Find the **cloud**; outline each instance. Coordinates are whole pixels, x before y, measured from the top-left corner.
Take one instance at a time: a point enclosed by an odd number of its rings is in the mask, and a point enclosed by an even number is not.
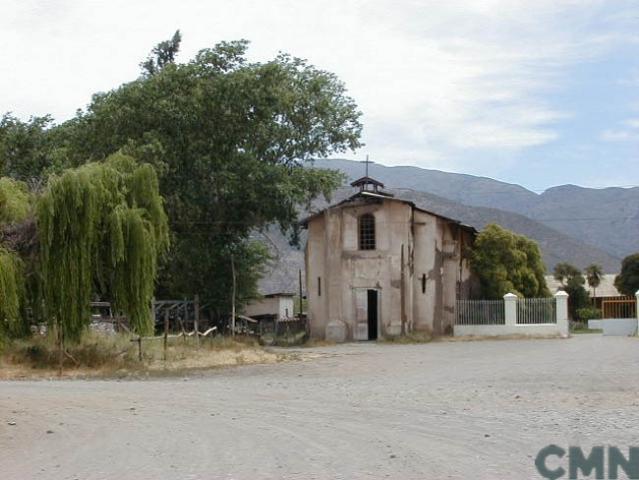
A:
[[[628,119],[622,122],[622,128],[604,130],[600,136],[601,140],[608,142],[620,142],[635,141],[639,140],[639,118],[631,118],[633,119]]]
[[[606,130],[602,133],[600,138],[604,141],[611,142],[619,142],[630,141],[639,139],[639,133],[626,130],[610,130]]]
[[[356,91],[364,93],[361,103],[365,112],[374,111],[380,118],[392,111],[394,119],[407,125],[404,131],[412,133],[410,143],[414,151],[416,145],[437,145],[440,152],[449,154],[466,149],[504,149],[519,150],[556,141],[560,135],[553,125],[573,114],[546,100],[547,94],[561,88],[568,70],[577,63],[591,60],[604,53],[620,39],[620,33],[590,31],[591,17],[597,14],[602,2],[512,1],[495,0],[479,2],[455,0],[435,4],[431,2],[408,2],[409,8],[390,8],[386,2],[375,2],[376,6],[367,16],[371,25],[386,26],[388,35],[382,36],[375,27],[367,40],[374,44],[376,55],[383,56],[388,75],[368,91],[365,85],[358,85]],[[371,150],[388,139],[367,136],[367,143]],[[401,163],[406,152],[400,152],[393,159]],[[377,62],[366,62],[373,71]]]
[[[138,64],[155,43],[170,36],[176,28],[182,29],[184,41],[180,59],[186,60],[199,49],[224,39],[247,38],[252,40],[251,57],[257,60],[269,59],[281,49],[308,59],[311,63],[336,73],[344,81],[363,112],[365,150],[383,164],[409,164],[448,169],[498,169],[512,163],[516,152],[561,141],[561,123],[575,114],[568,107],[552,99],[554,94],[564,88],[574,65],[595,60],[623,42],[634,40],[634,23],[627,20],[639,10],[631,1],[619,0],[612,9],[604,0],[386,0],[210,0],[182,0],[179,5],[167,0],[55,2],[13,0],[0,24],[7,45],[0,52],[1,63],[12,67],[0,80],[0,110],[13,110],[22,116],[51,112],[59,119],[69,118],[94,92],[109,89],[138,75]]]

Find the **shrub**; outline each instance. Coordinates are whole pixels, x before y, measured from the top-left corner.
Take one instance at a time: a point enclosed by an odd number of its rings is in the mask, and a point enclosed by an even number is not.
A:
[[[592,307],[588,307],[586,308],[581,308],[576,310],[576,315],[577,319],[583,322],[587,322],[588,320],[595,319],[602,319],[602,313],[600,309]]]

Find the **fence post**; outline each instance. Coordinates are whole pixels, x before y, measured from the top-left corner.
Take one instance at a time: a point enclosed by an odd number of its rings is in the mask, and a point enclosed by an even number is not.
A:
[[[196,347],[199,348],[200,339],[199,338],[200,335],[199,330],[199,295],[196,294],[194,298],[194,327],[196,343]]]
[[[518,297],[514,294],[508,293],[504,295],[505,321],[505,325],[509,325],[512,326],[517,325],[517,307]]]
[[[639,333],[639,290],[638,290],[635,295],[636,299],[636,314],[638,322],[637,329],[638,335]]]
[[[555,295],[556,305],[556,320],[559,331],[562,337],[569,337],[568,301],[569,295],[564,291],[559,290]]]
[[[164,315],[164,328],[163,351],[163,358],[165,362],[167,359],[167,355],[169,324],[169,312],[168,308],[165,308]]]

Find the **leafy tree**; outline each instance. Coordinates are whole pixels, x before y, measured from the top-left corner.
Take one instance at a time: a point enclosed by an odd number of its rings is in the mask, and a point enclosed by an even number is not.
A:
[[[27,187],[24,183],[16,181],[10,178],[2,177],[0,180],[0,226],[4,226],[13,224],[24,221],[28,217],[31,207],[30,195]]]
[[[585,270],[587,283],[588,283],[589,287],[593,289],[593,297],[596,297],[596,289],[600,286],[603,275],[603,271],[601,266],[596,264],[590,264]]]
[[[21,258],[12,241],[15,237],[14,230],[16,225],[26,220],[31,212],[31,199],[25,184],[8,178],[0,178],[0,341],[3,337],[20,335],[25,332],[25,325],[22,321],[25,304],[25,265]]]
[[[157,46],[153,48],[152,52],[146,60],[140,64],[144,74],[149,75],[153,75],[157,73],[169,64],[173,64],[181,43],[181,34],[179,30],[177,30],[171,39],[159,43]]]
[[[498,225],[493,224],[486,227],[478,236],[474,245],[471,257],[471,265],[474,271],[479,277],[482,289],[482,293],[485,298],[499,299],[507,293],[512,293],[529,298],[540,297],[548,297],[550,293],[546,285],[544,276],[545,270],[539,247],[536,242],[503,228]]]
[[[7,112],[0,119],[0,175],[24,181],[32,181],[40,177],[42,171],[48,167],[51,161],[51,144],[48,137],[48,130],[52,123],[51,116],[33,117],[27,122],[21,121]]]
[[[174,247],[161,271],[160,292],[174,296],[200,294],[215,307],[226,305],[229,296],[214,292],[229,291],[229,251],[235,251],[238,264],[238,284],[243,286],[238,296],[245,299],[255,288],[257,274],[266,258],[251,243],[251,233],[275,222],[295,237],[299,206],[319,195],[327,195],[341,183],[341,176],[335,172],[309,168],[310,159],[360,147],[360,113],[341,82],[332,74],[312,67],[302,60],[282,54],[265,63],[251,63],[246,59],[247,41],[226,42],[200,52],[188,63],[174,63],[180,36],[154,48],[151,64],[140,78],[109,92],[96,95],[87,110],[54,130],[58,155],[75,166],[88,160],[100,161],[113,152],[120,150],[154,166],[158,174],[174,239]]]
[[[637,291],[639,291],[639,253],[627,256],[622,262],[622,266],[620,274],[615,279],[615,286],[619,292],[623,294],[623,295],[634,296]]]
[[[141,334],[151,333],[150,303],[155,287],[157,259],[166,251],[168,244],[168,227],[155,171],[149,164],[138,164],[130,157],[117,153],[102,163],[91,163],[50,178],[46,189],[37,201],[37,214],[41,253],[40,259],[46,309],[49,319],[58,329],[63,340],[77,340],[90,320],[89,306],[93,292],[98,291],[113,299],[116,309],[126,314],[133,329]]]
[[[553,273],[554,277],[562,286],[562,287],[566,287],[569,283],[584,285],[585,281],[581,272],[578,268],[566,262],[560,262],[555,265]]]
[[[590,296],[584,287],[586,280],[581,271],[577,267],[565,262],[556,264],[554,271],[554,278],[560,282],[564,291],[569,294],[569,311],[571,318],[578,319],[579,317],[577,313],[579,310],[587,308],[590,302]]]

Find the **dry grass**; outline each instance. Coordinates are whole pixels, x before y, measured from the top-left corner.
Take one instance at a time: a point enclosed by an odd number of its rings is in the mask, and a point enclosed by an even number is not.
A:
[[[306,348],[310,348],[331,347],[339,344],[333,341],[313,339],[312,338],[304,342],[300,347]]]
[[[165,361],[164,356],[163,339],[144,340],[142,344],[142,362],[138,358],[138,344],[127,335],[107,335],[89,331],[78,345],[70,345],[64,358],[62,376],[68,378],[121,377],[172,374],[182,374],[191,370],[199,370],[227,366],[262,363],[275,363],[288,359],[289,355],[282,353],[273,353],[263,348],[253,339],[238,337],[234,339],[219,337],[201,339],[199,348],[193,338],[169,338]],[[49,337],[35,337],[28,340],[17,341],[5,347],[0,357],[0,379],[24,379],[53,378],[59,375],[59,353],[55,340]]]
[[[432,341],[433,337],[431,333],[427,331],[414,331],[407,334],[395,337],[391,337],[384,339],[377,340],[381,343],[396,344],[415,344],[428,343]]]

